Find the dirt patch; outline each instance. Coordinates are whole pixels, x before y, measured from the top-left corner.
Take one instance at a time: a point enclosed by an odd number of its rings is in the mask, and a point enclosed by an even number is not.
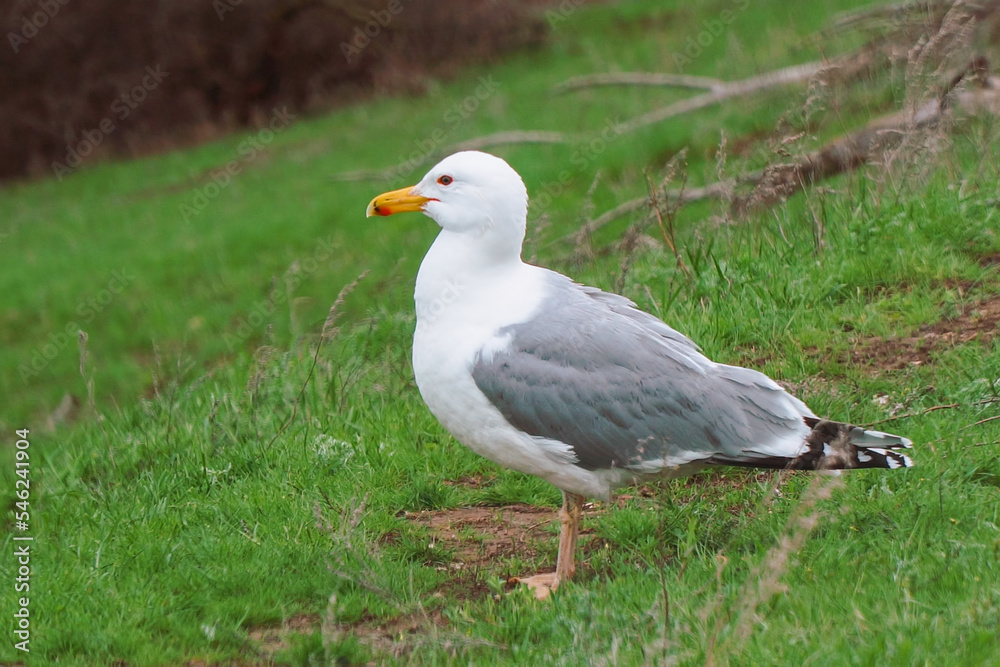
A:
[[[970,306],[959,317],[921,326],[914,335],[887,339],[876,337],[856,339],[852,348],[847,353],[850,362],[856,365],[875,366],[884,370],[898,370],[927,363],[936,353],[958,345],[977,340],[986,344],[996,336],[1000,319],[1000,295],[993,295],[988,298]]]
[[[504,560],[515,556],[523,560],[544,560],[544,554],[553,554],[557,548],[559,526],[557,509],[517,504],[503,507],[469,507],[404,513],[406,519],[427,529],[436,548],[451,555],[451,561],[438,568],[456,573],[455,586],[463,586],[466,592],[482,587],[475,575],[482,569],[498,576],[526,574],[521,572],[505,573],[498,570]],[[588,525],[588,520],[632,503],[644,505],[663,502],[666,494],[674,504],[723,495],[748,485],[760,485],[768,481],[773,472],[761,471],[751,474],[715,470],[670,482],[670,489],[663,489],[654,484],[646,484],[624,489],[611,503],[589,502],[584,505],[584,514],[580,529],[580,536],[592,535],[595,529]],[[735,505],[726,509],[736,516],[746,514],[746,506]],[[579,548],[585,554],[588,547],[588,540],[582,539]],[[585,563],[579,562],[578,566],[585,569]]]
[[[461,487],[471,489],[479,489],[487,487],[493,484],[496,478],[493,476],[486,478],[478,475],[476,476],[468,476],[453,480],[444,480],[442,483],[446,486]]]
[[[434,596],[479,598],[489,594],[489,588],[478,580],[481,568],[497,576],[526,574],[499,572],[503,559],[515,556],[524,560],[538,559],[541,551],[555,553],[558,542],[558,512],[556,508],[518,504],[502,507],[471,507],[403,513],[408,521],[426,528],[437,548],[452,554],[451,562],[440,568],[454,573]],[[447,620],[437,610],[429,612],[407,613],[390,619],[364,618],[356,622],[325,625],[319,614],[296,615],[281,624],[249,628],[248,637],[255,642],[263,664],[269,664],[273,657],[291,646],[293,637],[314,632],[322,627],[334,642],[353,637],[376,655],[401,657],[427,641],[450,643],[456,645],[486,643],[449,632]],[[654,484],[645,484],[625,489],[610,503],[589,503],[585,504],[584,521],[632,503],[649,504],[663,502],[664,493],[669,493],[673,502],[682,503],[722,494],[747,485],[767,482],[772,471],[760,471],[750,474],[714,470],[670,483],[667,491]],[[586,553],[611,546],[604,540],[582,540],[578,552],[578,576],[587,574]],[[746,514],[747,508],[742,505],[726,509],[734,514]],[[457,484],[482,483],[479,478],[461,478]],[[593,535],[594,529],[583,523],[580,535]]]
[[[248,630],[248,637],[258,644],[257,650],[265,661],[255,664],[272,664],[273,657],[290,647],[295,636],[311,634],[322,627],[330,643],[340,642],[350,637],[356,640],[376,655],[399,657],[422,643],[447,634],[445,630],[447,623],[439,611],[427,613],[410,613],[387,619],[367,618],[351,623],[336,623],[324,625],[323,618],[317,614],[304,614],[293,617],[280,625],[255,627]],[[205,663],[191,662],[190,667],[200,666]]]
[[[270,657],[290,647],[289,639],[292,635],[307,634],[320,626],[320,617],[315,614],[301,614],[291,617],[280,625],[262,626],[248,629],[248,637],[259,644],[258,650],[265,656]]]
[[[1000,266],[1000,252],[996,253],[992,253],[979,257],[977,261],[979,265],[985,268]]]
[[[327,629],[333,642],[339,642],[351,637],[362,644],[377,657],[376,662],[387,656],[399,658],[407,654],[420,645],[429,642],[448,634],[445,629],[447,624],[440,612],[404,614],[391,619],[367,619],[349,624],[338,624]]]
[[[514,556],[526,559],[534,558],[539,551],[556,542],[556,535],[550,527],[557,521],[557,511],[552,508],[536,507],[524,504],[502,507],[474,507],[405,513],[405,518],[426,528],[437,545],[454,555],[446,569],[455,570],[475,570],[496,565],[497,560]]]

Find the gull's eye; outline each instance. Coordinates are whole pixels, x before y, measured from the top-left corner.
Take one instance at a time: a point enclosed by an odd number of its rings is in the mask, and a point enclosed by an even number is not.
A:
[[[446,186],[450,185],[453,181],[452,177],[448,175],[444,175],[439,177],[437,181],[440,185]]]

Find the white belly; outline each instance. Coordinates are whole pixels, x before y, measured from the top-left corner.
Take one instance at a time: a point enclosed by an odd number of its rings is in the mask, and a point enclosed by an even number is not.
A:
[[[422,396],[431,411],[446,429],[463,444],[491,461],[521,472],[538,476],[562,489],[583,495],[606,498],[623,471],[589,471],[551,457],[529,436],[510,425],[476,385],[472,375],[473,364],[482,350],[486,355],[503,349],[509,342],[496,334],[505,325],[526,320],[534,313],[543,297],[543,271],[521,264],[517,274],[484,284],[464,285],[448,291],[448,304],[441,296],[440,282],[430,286],[417,277],[417,323],[413,347],[413,365],[416,382]]]

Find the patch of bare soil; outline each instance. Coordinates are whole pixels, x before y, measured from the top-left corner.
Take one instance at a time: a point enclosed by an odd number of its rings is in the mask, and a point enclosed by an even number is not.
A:
[[[404,516],[412,522],[426,527],[435,542],[445,550],[454,554],[453,560],[447,567],[452,570],[475,570],[493,565],[499,559],[516,555],[522,558],[533,558],[544,545],[556,542],[555,534],[549,527],[557,521],[557,513],[554,509],[519,504],[503,507],[470,507],[430,511],[408,512]]]
[[[352,636],[377,655],[399,657],[421,643],[432,640],[443,631],[446,622],[439,612],[403,614],[390,619],[367,618],[351,623],[327,624],[323,629],[332,643]],[[303,614],[292,618],[278,626],[261,626],[248,630],[248,637],[259,645],[257,649],[264,661],[257,664],[271,664],[274,657],[280,652],[289,648],[294,636],[309,634],[323,626],[323,619],[317,614],[307,615]],[[203,663],[188,663],[192,667]],[[448,641],[448,637],[442,637],[441,641]]]
[[[444,480],[442,483],[447,486],[459,487],[473,489],[479,489],[490,485],[495,481],[495,477],[486,478],[478,475],[464,477],[454,480]]]
[[[350,624],[339,624],[327,629],[332,635],[332,641],[340,641],[348,637],[353,637],[373,652],[376,656],[400,658],[422,644],[434,641],[448,642],[445,620],[440,612],[404,614],[391,619],[366,619]]]
[[[436,547],[452,555],[452,561],[440,569],[473,575],[481,569],[495,569],[499,561],[516,555],[520,559],[534,559],[542,552],[553,553],[558,543],[558,512],[555,508],[535,507],[523,503],[502,507],[469,507],[404,513],[406,519],[427,528]],[[670,482],[670,489],[665,490],[652,483],[624,489],[609,503],[590,502],[586,504],[580,531],[581,536],[593,535],[594,529],[587,525],[587,520],[631,503],[650,504],[664,501],[664,494],[668,494],[673,504],[724,495],[745,486],[767,484],[774,473],[763,471],[752,474],[715,470]],[[743,505],[727,507],[731,514],[743,514],[747,511]],[[472,584],[468,576],[455,579],[467,587]],[[581,540],[580,548],[585,552],[588,540]],[[526,573],[510,573],[518,576]]]
[[[259,626],[248,630],[248,637],[259,644],[258,650],[265,656],[270,657],[289,647],[289,640],[292,635],[305,634],[310,633],[320,625],[320,617],[316,615],[301,614],[294,616],[277,626]]]
[[[991,296],[969,307],[958,317],[922,326],[914,335],[887,339],[876,337],[857,339],[855,346],[848,352],[851,363],[864,366],[875,366],[882,370],[898,370],[927,363],[936,353],[955,346],[977,340],[986,344],[996,336],[1000,322],[1000,294]]]
[[[440,550],[453,554],[452,562],[442,568],[455,573],[450,584],[436,594],[460,597],[487,595],[489,589],[478,581],[477,572],[481,569],[492,570],[505,558],[534,559],[541,551],[554,552],[558,541],[558,511],[554,508],[517,504],[503,507],[469,507],[404,513],[406,520],[425,527]],[[335,642],[338,638],[354,637],[378,655],[403,656],[424,641],[436,641],[458,644],[477,641],[452,635],[448,630],[448,624],[439,611],[427,613],[408,613],[389,619],[366,618],[355,622],[327,625],[325,629]],[[670,483],[669,495],[680,503],[717,495],[748,485],[767,483],[772,473],[764,471],[753,474],[737,474],[715,470]],[[319,614],[294,616],[280,625],[259,626],[248,630],[248,637],[255,642],[263,664],[270,664],[273,657],[290,646],[293,636],[311,633],[324,624]],[[653,484],[644,484],[623,490],[611,504],[586,503],[584,520],[632,503],[651,504],[663,501],[664,490]],[[582,554],[610,545],[584,540],[579,547]],[[726,509],[734,514],[746,514],[747,507],[740,505]],[[478,485],[482,480],[463,478],[452,483]],[[595,530],[583,524],[580,533],[591,536]],[[586,561],[577,563],[581,570],[587,570]]]
[[[453,555],[452,561],[442,568],[455,573],[446,589],[435,594],[459,597],[487,595],[489,589],[477,580],[479,569],[494,570],[504,558],[535,559],[542,551],[554,553],[558,540],[558,511],[554,508],[516,504],[502,507],[468,507],[403,513],[406,520],[425,527],[438,548]],[[331,639],[354,637],[378,655],[402,656],[423,642],[436,641],[455,644],[476,641],[452,635],[443,616],[436,611],[428,613],[408,613],[389,619],[366,618],[355,622],[327,625],[325,631],[332,635]],[[681,503],[722,495],[735,489],[770,482],[772,471],[759,471],[751,474],[714,470],[671,482],[667,491],[655,484],[645,484],[625,489],[610,503],[586,503],[584,520],[634,503],[652,504],[664,501],[664,493],[668,493],[674,502]],[[281,624],[251,628],[247,636],[256,643],[265,665],[276,655],[289,647],[293,636],[310,633],[323,626],[323,620],[318,614],[294,616]],[[610,545],[604,541],[583,540],[579,548],[581,554]],[[476,478],[462,478],[451,483],[477,486],[483,482]],[[743,504],[726,508],[731,514],[745,514],[748,510]],[[592,535],[595,531],[583,523],[580,535]],[[577,563],[581,570],[587,570],[586,560]]]
[[[989,253],[991,254],[984,255],[978,258],[978,262],[981,266],[986,268],[996,266],[1000,266],[1000,253]]]

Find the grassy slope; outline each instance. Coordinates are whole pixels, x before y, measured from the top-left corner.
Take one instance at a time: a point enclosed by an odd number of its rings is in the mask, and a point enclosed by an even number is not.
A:
[[[556,505],[559,493],[543,482],[491,466],[454,443],[420,404],[408,366],[412,274],[435,231],[419,217],[364,223],[359,213],[372,194],[391,185],[330,182],[335,171],[392,164],[437,127],[449,128],[449,141],[509,128],[584,130],[662,104],[665,91],[596,91],[539,104],[550,85],[573,74],[603,69],[668,69],[687,27],[714,14],[636,3],[580,10],[556,27],[552,46],[441,86],[422,99],[380,101],[293,125],[197,218],[185,223],[178,211],[209,170],[235,157],[241,138],[136,163],[100,165],[66,181],[25,185],[0,194],[0,218],[13,225],[0,250],[21,260],[0,270],[5,341],[2,370],[6,428],[33,426],[34,657],[90,662],[124,659],[135,664],[256,656],[247,629],[331,608],[337,623],[426,614],[440,622],[403,642],[423,662],[549,661],[635,663],[665,655],[701,663],[708,652],[737,664],[990,663],[1000,620],[996,455],[997,422],[962,428],[996,412],[974,402],[994,396],[1000,351],[974,342],[940,354],[925,366],[881,374],[840,361],[852,338],[899,333],[964,312],[998,288],[997,272],[976,259],[1000,249],[996,233],[997,167],[994,128],[975,123],[924,188],[887,188],[876,179],[843,178],[836,194],[808,199],[827,215],[826,248],[817,256],[805,200],[727,230],[703,224],[682,240],[692,253],[712,251],[690,282],[679,276],[668,253],[638,252],[624,289],[644,307],[664,314],[720,361],[752,363],[793,384],[817,412],[863,423],[884,417],[889,409],[871,401],[883,393],[910,412],[955,401],[963,406],[892,424],[919,444],[919,468],[902,473],[856,472],[820,508],[818,527],[779,575],[786,593],[761,597],[755,568],[779,540],[807,477],[793,477],[772,502],[764,479],[726,472],[724,484],[666,484],[654,502],[638,500],[594,519],[582,577],[546,605],[516,591],[493,599],[497,576],[548,568],[556,550],[510,558],[455,580],[424,530],[397,516],[400,510],[521,502]],[[794,94],[733,105],[619,140],[574,175],[569,189],[550,209],[549,240],[572,228],[595,171],[603,174],[593,199],[599,211],[643,191],[640,168],[690,145],[692,181],[715,171],[708,159],[722,126],[730,137],[772,129]],[[91,362],[102,420],[45,436],[39,419],[66,391],[86,395],[73,342],[25,387],[15,370],[40,339],[61,328],[119,266],[136,277],[89,325]],[[790,13],[776,2],[774,8],[750,7],[689,71],[728,79],[814,56],[799,38],[823,25],[824,15]],[[303,266],[328,236],[337,249],[282,302],[248,340],[231,351],[224,342],[298,259]],[[572,165],[574,147],[520,147],[503,151],[535,189]],[[346,302],[345,331],[324,347],[309,382],[314,336],[338,288],[367,267],[373,273]],[[491,75],[502,86],[471,118],[451,129],[447,108],[475,89],[479,75]],[[619,260],[607,257],[572,270],[584,282],[613,288]],[[297,637],[279,659],[297,662],[323,654],[324,634],[318,631]],[[374,650],[328,630],[327,654],[366,660]],[[135,400],[152,382],[153,342],[159,347],[158,397]],[[478,474],[489,482],[479,490],[441,483]],[[542,262],[565,255],[557,244],[541,244]],[[739,605],[760,596],[759,623]],[[264,341],[274,352],[251,354]]]
[[[239,151],[247,136],[238,136],[194,150],[131,163],[98,165],[67,179],[13,187],[0,193],[0,220],[4,221],[0,289],[6,298],[0,321],[6,347],[0,357],[0,391],[8,399],[0,409],[0,426],[7,427],[50,414],[66,391],[85,398],[75,341],[58,337],[71,322],[89,333],[97,397],[103,410],[131,402],[150,388],[155,345],[171,370],[179,357],[193,376],[235,351],[250,352],[262,341],[266,325],[258,322],[249,341],[233,350],[223,336],[238,330],[241,319],[267,306],[273,276],[281,280],[294,261],[304,262],[329,244],[336,256],[305,275],[296,292],[295,329],[286,306],[272,319],[282,342],[323,320],[333,291],[368,267],[378,280],[409,283],[435,229],[417,220],[366,223],[359,214],[374,193],[418,179],[425,166],[393,183],[343,183],[330,180],[331,175],[361,167],[388,167],[407,159],[420,143],[441,130],[449,143],[501,129],[553,129],[582,133],[686,95],[685,91],[631,90],[548,99],[552,85],[572,75],[601,69],[652,70],[673,67],[671,55],[685,44],[675,25],[702,20],[689,9],[655,9],[640,3],[619,12],[612,8],[578,11],[556,26],[553,45],[542,53],[518,55],[489,70],[478,69],[422,98],[382,100],[290,126],[252,160]],[[732,136],[773,128],[779,109],[755,102],[751,114],[737,104],[620,139],[581,170],[572,159],[578,147],[525,147],[506,151],[530,184],[552,183],[568,167],[574,187],[555,202],[564,228],[575,214],[574,203],[600,167],[608,181],[594,196],[601,209],[642,191],[637,170],[690,145],[696,165],[717,142],[720,125]],[[822,25],[822,14],[793,15],[776,7],[746,12],[689,67],[691,72],[723,77],[745,76],[782,62],[771,44],[787,44]],[[211,173],[233,159],[242,161],[242,175],[210,201],[202,213],[185,218],[179,207],[192,204],[197,192],[211,186]],[[452,107],[477,91],[479,77],[488,74],[499,89],[466,119]],[[108,286],[116,269],[130,277],[127,286],[106,305],[90,305]],[[406,289],[391,290],[392,308],[403,307],[408,297]],[[41,371],[22,377],[34,358],[45,363]],[[48,362],[44,346],[51,341],[59,352]],[[817,52],[807,47],[794,54],[805,61]],[[363,313],[365,298],[353,310]],[[741,57],[724,58],[727,50]]]

